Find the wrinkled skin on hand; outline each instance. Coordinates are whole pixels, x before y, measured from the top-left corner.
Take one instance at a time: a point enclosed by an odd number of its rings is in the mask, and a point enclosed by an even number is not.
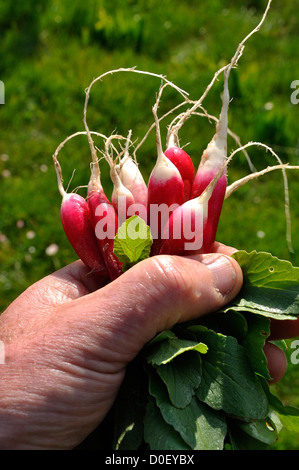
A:
[[[232,300],[238,293],[242,285],[242,272],[236,261],[230,257],[233,249],[217,243],[213,254],[190,257],[160,256],[144,260],[107,286],[87,269],[80,260],[50,275],[31,286],[10,305],[0,318],[0,339],[5,343],[5,365],[1,366],[0,419],[0,448],[5,449],[72,449],[82,442],[101,422],[113,404],[125,374],[126,366],[157,333],[178,323],[212,313]],[[269,370],[275,356],[274,380],[280,380],[285,370],[285,359],[270,344],[267,351]]]

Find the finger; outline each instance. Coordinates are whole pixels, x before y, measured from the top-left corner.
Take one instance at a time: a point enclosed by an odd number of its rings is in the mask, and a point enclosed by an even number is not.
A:
[[[7,341],[15,339],[20,335],[32,333],[44,325],[48,320],[48,315],[52,315],[53,309],[86,295],[95,290],[105,285],[108,281],[99,273],[91,273],[89,268],[81,261],[77,261],[47,276],[33,284],[22,293],[1,315],[0,319],[1,339]]]
[[[217,254],[210,254],[201,256],[201,262],[194,259],[172,256],[156,256],[139,263],[103,289],[77,300],[72,306],[72,315],[76,315],[76,310],[80,317],[80,327],[82,332],[82,311],[84,311],[84,319],[93,326],[92,334],[103,337],[107,334],[108,348],[113,344],[123,360],[130,361],[148,341],[161,331],[171,327],[177,323],[190,320],[215,311],[222,307],[236,296],[242,286],[242,272],[237,262],[228,256]],[[73,328],[76,322],[72,320]]]
[[[50,275],[52,279],[62,283],[62,288],[66,284],[70,285],[74,288],[68,291],[70,301],[71,300],[86,294],[94,291],[106,285],[109,279],[106,272],[94,272],[89,269],[81,260],[75,262],[70,264]]]
[[[285,355],[281,349],[270,343],[266,342],[264,350],[266,356],[269,373],[272,379],[268,382],[271,386],[277,383],[283,378],[287,368],[287,363]],[[290,321],[272,320],[271,325],[271,335],[269,339],[281,339],[290,338],[299,335],[299,321],[288,320]],[[224,245],[218,242],[215,242],[213,248],[213,252],[227,254],[225,255],[230,255],[237,251],[235,248]]]
[[[278,320],[272,319],[271,322],[271,334],[269,339],[274,340],[293,338],[299,336],[299,317],[298,319],[292,320]]]
[[[268,342],[266,342],[264,347],[264,351],[267,359],[267,365],[270,377],[273,379],[269,381],[269,385],[273,385],[279,382],[283,377],[287,369],[287,362],[286,357],[282,350],[273,344]]]
[[[212,252],[217,253],[221,253],[230,256],[237,251],[238,251],[236,248],[225,245],[219,242],[214,242],[212,249]]]

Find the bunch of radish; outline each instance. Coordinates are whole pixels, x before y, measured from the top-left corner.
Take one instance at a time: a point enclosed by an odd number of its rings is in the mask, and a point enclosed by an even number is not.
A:
[[[121,138],[121,136],[112,136],[105,142],[105,156],[109,164],[113,190],[110,200],[103,189],[98,161],[92,163],[86,199],[75,193],[67,194],[63,187],[62,171],[56,153],[54,160],[60,192],[62,196],[61,217],[63,228],[71,244],[79,257],[93,272],[112,280],[122,274],[122,267],[114,252],[114,238],[119,227],[124,220],[134,215],[139,215],[150,227],[153,239],[151,255],[166,254],[182,254],[187,252],[185,245],[192,244],[192,240],[186,238],[186,225],[188,220],[188,232],[200,241],[192,252],[210,252],[214,241],[226,188],[226,119],[222,125],[222,117],[219,121],[216,133],[203,156],[197,172],[189,155],[177,145],[171,144],[163,153],[157,114],[157,104],[152,109],[155,117],[157,149],[157,160],[146,185],[138,165],[129,153],[131,131],[126,141],[126,146],[122,156],[116,163],[110,155],[113,138]],[[228,97],[225,94],[223,116],[227,115]]]
[[[267,146],[258,142],[252,142],[239,148],[228,157],[227,152],[227,136],[230,131],[228,127],[229,89],[228,83],[231,69],[236,66],[243,52],[245,42],[254,33],[258,31],[268,12],[271,1],[269,1],[261,22],[239,45],[235,54],[229,64],[216,72],[211,82],[200,99],[194,102],[190,101],[185,93],[162,76],[133,69],[120,69],[107,72],[94,80],[87,89],[84,110],[84,119],[85,131],[77,133],[67,138],[58,148],[53,156],[58,180],[59,190],[62,196],[61,215],[62,224],[67,237],[80,259],[96,274],[112,281],[122,274],[122,265],[114,252],[114,239],[118,229],[127,218],[137,215],[143,219],[150,228],[153,240],[151,256],[162,254],[178,255],[211,252],[216,235],[223,202],[236,188],[250,180],[274,169],[281,169],[285,177],[285,169],[298,168],[282,164],[278,156]],[[86,117],[90,92],[93,85],[107,75],[116,72],[132,72],[155,76],[164,82],[152,109],[156,134],[157,160],[146,184],[135,156],[130,155],[132,131],[126,138],[114,134],[108,138],[89,130]],[[222,105],[214,136],[207,146],[201,157],[199,165],[196,169],[192,159],[180,146],[178,133],[187,119],[196,114],[206,96],[217,79],[223,73],[223,84]],[[61,169],[57,156],[63,145],[70,139],[82,133],[87,136],[92,156],[91,171],[86,198],[74,193],[67,193],[64,189]],[[259,172],[255,172],[227,187],[227,166],[237,151],[244,150],[251,145],[262,145],[277,158],[279,164]],[[176,117],[168,130],[166,147],[163,151],[160,129],[160,120],[157,114],[162,91],[166,85],[173,86],[184,98],[184,104],[193,104],[188,110]],[[110,200],[102,186],[98,155],[92,138],[93,134],[102,136],[105,143],[104,156],[110,167],[110,173],[113,184],[113,190]],[[125,141],[125,146],[115,160],[112,153],[116,150],[112,140]],[[287,198],[287,184],[285,179],[286,196]],[[210,117],[206,111],[204,115]]]

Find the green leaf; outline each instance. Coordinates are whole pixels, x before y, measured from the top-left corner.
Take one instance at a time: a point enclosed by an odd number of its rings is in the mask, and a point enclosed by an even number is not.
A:
[[[267,416],[268,408],[268,404],[267,399],[259,380],[252,370],[245,351],[244,347],[238,344],[234,337],[227,336],[216,333],[203,327],[198,327],[198,337],[208,345],[208,351],[206,355],[202,357],[202,366],[203,370],[201,383],[196,392],[197,397],[215,410],[223,410],[227,413],[248,421],[252,419],[262,419]]]
[[[166,364],[171,361],[177,356],[186,352],[195,350],[202,354],[206,353],[208,348],[206,344],[201,343],[193,341],[182,339],[175,337],[169,337],[167,340],[162,342],[147,355],[147,361],[153,365],[157,365]]]
[[[155,397],[157,405],[161,412],[163,419],[175,429],[189,446],[195,450],[219,450],[223,449],[224,440],[226,435],[226,424],[224,416],[221,412],[216,412],[193,397],[190,403],[183,409],[176,408],[170,401],[165,388],[158,378],[151,373],[150,380],[150,385],[149,389],[151,394]]]
[[[114,253],[123,265],[123,272],[135,264],[149,257],[152,243],[152,239],[150,229],[146,224],[143,219],[137,216],[132,216],[124,222],[118,230],[114,240]]]
[[[144,436],[145,442],[149,444],[151,450],[192,450],[185,442],[174,428],[165,422],[158,407],[152,397],[149,398],[144,419]]]
[[[207,315],[201,318],[200,319],[200,325],[204,326],[217,332],[226,335],[233,336],[240,342],[245,338],[248,332],[248,325],[243,313],[238,312],[234,310],[229,310],[225,312],[221,311],[215,312],[211,315]],[[192,322],[188,327],[187,325],[188,332],[192,333],[193,325],[196,332],[198,320]]]
[[[271,379],[268,370],[267,364],[267,360],[263,350],[266,340],[270,334],[270,319],[260,315],[247,314],[246,317],[248,327],[248,331],[246,336],[242,343],[245,348],[246,352],[252,368],[255,372],[267,379]]]
[[[247,433],[240,429],[239,424],[234,419],[233,422],[229,423],[228,430],[230,441],[232,446],[232,450],[266,450],[269,448],[269,444],[262,441],[253,437]]]
[[[298,433],[299,431],[299,409],[291,406],[286,406],[280,401],[278,397],[274,396],[270,391],[269,387],[264,386],[268,397],[269,403],[272,409],[276,411],[283,426],[291,432]]]
[[[238,424],[239,429],[240,429],[251,437],[269,445],[273,444],[278,438],[278,434],[275,428],[266,420],[255,420],[249,423],[239,421]]]
[[[234,300],[226,310],[231,307],[238,311],[248,311],[273,318],[280,319],[295,319],[299,314],[299,268],[294,266],[288,261],[280,260],[269,253],[252,251],[250,254],[244,251],[240,251],[233,254],[233,256],[239,263],[243,271],[244,281],[240,294]]]
[[[154,344],[156,344],[170,338],[172,338],[172,339],[177,337],[175,333],[173,331],[169,330],[163,330],[163,331],[159,333],[148,343],[147,347],[149,347]]]
[[[156,366],[157,373],[166,385],[171,402],[177,407],[182,408],[186,406],[191,400],[200,383],[202,371],[201,366],[201,356],[196,352],[191,352],[179,356],[172,361],[164,365]]]
[[[194,341],[178,338],[167,333],[163,335],[164,341],[154,342],[147,355],[147,362],[156,367],[158,373],[165,383],[168,389],[169,396],[174,404],[179,407],[183,407],[190,402],[195,390],[199,385],[201,378],[201,359],[199,353],[206,354],[208,348],[205,344]]]
[[[147,375],[143,369],[142,364],[137,359],[128,365],[126,375],[119,391],[118,396],[113,409],[114,421],[114,443],[113,448],[117,450],[137,450],[143,441],[143,418],[145,411],[148,382]]]

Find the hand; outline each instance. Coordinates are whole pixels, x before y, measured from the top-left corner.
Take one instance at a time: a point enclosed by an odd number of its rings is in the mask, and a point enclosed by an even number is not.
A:
[[[215,243],[215,254],[190,257],[161,256],[150,258],[133,267],[112,283],[105,285],[79,261],[64,268],[34,284],[15,300],[0,317],[0,339],[5,343],[5,365],[1,367],[0,420],[0,448],[5,449],[71,449],[80,443],[98,426],[112,406],[125,373],[126,365],[137,355],[144,345],[160,331],[181,322],[213,312],[226,304],[236,296],[242,286],[242,272],[236,261],[229,256],[234,249]],[[270,365],[272,354],[271,349],[267,354]]]

